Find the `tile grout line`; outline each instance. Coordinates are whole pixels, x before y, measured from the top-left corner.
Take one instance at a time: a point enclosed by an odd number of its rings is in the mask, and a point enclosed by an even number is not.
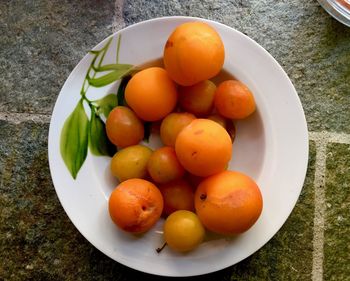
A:
[[[325,184],[326,162],[326,149],[330,138],[329,134],[324,132],[320,133],[310,132],[309,136],[311,140],[315,141],[316,145],[316,153],[314,187],[314,202],[315,206],[314,215],[313,238],[313,251],[312,274],[312,281],[322,281],[323,279],[324,246],[324,237],[325,215],[326,210],[325,205],[326,198],[325,197]]]
[[[327,148],[327,143],[333,143],[350,144],[350,134],[321,131],[323,132],[309,132],[309,139],[315,141],[316,145],[316,155],[314,187],[314,202],[315,206],[314,217],[313,242],[313,252],[312,275],[312,281],[323,281],[324,246],[325,215],[326,209],[325,183]]]
[[[14,112],[0,112],[0,120],[11,122],[16,124],[22,122],[28,121],[32,121],[40,123],[49,123],[51,118],[51,114],[39,113]],[[309,131],[309,139],[316,142],[324,141],[332,143],[350,144],[350,134],[342,133],[326,132],[328,131],[315,132]],[[120,1],[121,0],[116,0],[116,3]]]
[[[26,113],[9,112],[0,112],[0,120],[6,121],[11,123],[18,124],[22,122],[31,121],[38,123],[50,123],[51,115],[49,114]],[[114,33],[125,27],[125,22],[123,18],[123,11],[124,1],[122,0],[115,0],[114,7],[114,13],[113,20],[111,26],[113,34]]]
[[[314,201],[315,205],[313,235],[313,251],[312,274],[312,281],[323,281],[324,244],[325,212],[326,210],[325,183],[327,144],[330,143],[335,143],[350,144],[350,134],[321,131],[323,132],[309,132],[309,139],[316,142],[316,155],[314,187]],[[51,115],[47,114],[28,113],[6,112],[0,112],[0,120],[7,121],[16,124],[23,122],[32,121],[37,123],[46,124],[50,123]]]
[[[350,134],[334,133],[328,132],[328,142],[334,143],[349,144],[350,144]]]
[[[310,140],[312,140],[316,142],[324,139],[328,142],[334,143],[349,144],[350,144],[350,134],[342,133],[337,133],[325,131],[320,131],[322,132],[309,132],[309,136]]]

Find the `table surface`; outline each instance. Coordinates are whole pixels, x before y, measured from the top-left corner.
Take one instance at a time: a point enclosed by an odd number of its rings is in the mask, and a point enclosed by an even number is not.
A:
[[[114,262],[96,249],[77,231],[66,215],[57,198],[50,176],[47,155],[47,136],[52,109],[61,87],[71,71],[87,51],[113,32],[134,23],[159,16],[178,15],[197,16],[218,21],[242,31],[260,44],[275,57],[285,70],[294,84],[301,100],[306,116],[310,139],[309,165],[303,190],[296,206],[286,223],[270,242],[252,256],[238,264],[218,272],[191,279],[210,280],[350,280],[350,83],[350,29],[330,17],[320,6],[316,0],[240,0],[196,1],[96,0],[51,0],[2,0],[0,4],[0,233],[0,280],[139,280],[157,280],[162,278],[138,272]]]

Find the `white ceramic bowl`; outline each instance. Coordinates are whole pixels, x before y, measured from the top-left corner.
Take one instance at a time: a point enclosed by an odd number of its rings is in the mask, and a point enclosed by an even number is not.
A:
[[[350,4],[349,0],[318,0],[318,1],[325,10],[333,17],[340,22],[350,27]]]
[[[263,194],[264,206],[261,216],[255,225],[247,232],[233,239],[217,236],[210,237],[195,250],[186,254],[175,253],[166,247],[159,255],[154,250],[163,243],[162,232],[163,219],[154,228],[143,236],[134,236],[119,230],[111,221],[108,211],[108,198],[116,183],[109,173],[109,157],[94,156],[89,152],[75,180],[71,176],[60,154],[60,137],[63,124],[80,99],[80,93],[87,70],[93,58],[93,54],[87,54],[76,67],[66,81],[59,95],[53,112],[49,134],[49,160],[52,179],[61,204],[76,227],[94,246],[116,261],[134,269],[154,274],[168,276],[189,276],[203,274],[219,270],[237,263],[255,252],[271,239],[285,222],[296,203],[303,185],[308,161],[308,136],[306,122],[301,103],[295,90],[287,75],[271,55],[254,41],[238,31],[223,24],[198,18],[182,17],[165,17],[142,22],[128,27],[112,35],[96,46],[93,50],[101,50],[108,40],[112,40],[102,65],[115,63],[118,36],[122,35],[118,62],[139,65],[158,58],[162,56],[164,44],[172,30],[181,23],[192,21],[203,21],[215,28],[222,38],[226,49],[226,55],[224,67],[238,79],[247,84],[255,96],[257,107],[257,112],[245,120],[236,122],[237,136],[234,143],[233,156],[229,168],[244,172],[256,180]],[[115,92],[119,83],[112,83],[105,87],[99,88],[90,87],[86,94],[92,99],[100,98],[111,92]],[[149,145],[153,147],[160,146],[159,138],[152,136]],[[89,111],[85,106],[84,110]]]

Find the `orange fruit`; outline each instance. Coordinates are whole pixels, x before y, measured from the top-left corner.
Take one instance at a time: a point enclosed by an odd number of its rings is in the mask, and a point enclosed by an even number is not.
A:
[[[113,157],[110,164],[110,168],[112,175],[116,177],[120,182],[133,178],[146,178],[148,175],[147,168],[147,164],[149,159],[153,152],[150,148],[143,145],[134,145],[118,151]]]
[[[198,186],[205,178],[191,174],[192,173],[187,173],[185,176],[185,178],[187,181],[191,186],[194,191],[196,190]]]
[[[209,79],[217,75],[220,71],[224,62],[225,52],[223,43],[218,33],[208,24],[201,22],[188,22],[178,26],[172,33],[168,39],[165,46],[163,55],[164,65],[171,78],[177,83],[183,86],[188,86],[193,85],[201,81]]]
[[[179,179],[184,175],[185,171],[180,163],[177,158],[174,148],[170,147],[163,147],[154,151],[150,157],[148,161],[147,168],[149,174],[154,181],[158,183],[166,183],[174,180]]]
[[[239,234],[249,229],[257,220],[262,212],[263,202],[262,196],[258,186],[252,179],[245,174],[233,171],[225,171],[207,178],[199,184],[195,194],[195,206],[196,212],[204,226],[211,231],[222,234]]]
[[[222,126],[222,127],[226,129],[227,125],[227,121],[226,118],[218,114],[214,114],[207,117],[207,118],[217,123]]]
[[[158,186],[163,196],[164,204],[163,212],[166,216],[178,210],[183,210],[194,211],[194,193],[192,188],[183,178],[178,180],[174,181]]]
[[[215,107],[220,114],[227,118],[234,119],[242,119],[247,117],[254,112],[256,107],[254,97],[253,95],[246,85],[239,81],[235,80],[228,80],[221,83],[217,88],[215,94],[214,101]]]
[[[231,138],[232,142],[234,142],[236,135],[236,128],[233,121],[231,120],[227,120],[227,124],[226,129]]]
[[[175,147],[176,154],[180,162],[185,169],[196,176],[206,177],[225,170],[228,163],[231,158],[232,152],[232,143],[230,137],[225,129],[214,121],[206,119],[197,119],[193,121],[180,132],[176,140]]]
[[[158,67],[152,67],[143,70],[135,74],[128,83],[125,90],[125,98],[128,105],[133,109],[137,116],[146,121],[156,121],[162,119],[172,111],[177,103],[177,92],[175,83],[170,78],[166,71],[162,68]]]
[[[212,112],[214,105],[214,97],[216,86],[213,82],[209,80],[205,80],[198,83],[192,86],[183,87],[179,87],[179,104],[184,110],[194,114],[199,117],[208,115]]]
[[[135,179],[137,178],[127,180],[118,185],[113,191],[109,199],[109,211],[111,218],[116,225],[126,232],[137,233],[142,233],[148,231],[158,220],[162,214],[163,206],[163,198],[158,188],[151,182],[141,179]]]
[[[142,140],[144,136],[144,127],[142,122],[135,114],[132,110],[127,107],[123,106],[117,106],[110,112],[106,121],[106,132],[109,139],[112,143],[119,147],[123,148],[129,146],[138,144]]]
[[[229,120],[218,114],[214,114],[207,117],[207,118],[219,124],[226,129],[231,138],[232,142],[234,141],[236,133],[236,130],[234,124],[232,120]]]
[[[182,113],[171,113],[164,118],[161,124],[160,129],[160,136],[162,141],[164,145],[174,147],[177,136],[182,129],[186,126],[190,124],[196,118],[193,114],[184,112],[180,112]]]

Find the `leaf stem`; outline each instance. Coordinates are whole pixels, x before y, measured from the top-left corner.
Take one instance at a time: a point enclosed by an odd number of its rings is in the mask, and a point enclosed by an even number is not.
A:
[[[102,49],[103,50],[102,54],[101,59],[98,64],[98,68],[100,68],[100,66],[101,66],[105,56],[109,47],[109,46],[111,43],[113,39],[113,37],[111,37],[106,44]]]
[[[81,101],[84,100],[87,102],[91,110],[94,110],[96,113],[97,106],[95,106],[91,100],[90,100],[84,95],[83,97],[82,95]]]
[[[89,80],[95,78],[96,74],[96,70],[90,79],[89,74],[91,69],[94,69],[94,65],[99,55],[102,53],[100,61],[98,63],[98,69],[101,66],[107,51],[109,46],[112,41],[113,37],[111,37],[107,42],[105,46],[100,50],[97,51],[93,50],[89,52],[92,54],[94,54],[94,57],[89,67],[84,80],[82,88],[80,92],[81,96],[84,98],[86,95],[86,93],[89,88],[90,84],[89,85]],[[88,83],[88,84],[85,90],[85,87],[86,83]]]
[[[116,58],[116,62],[118,65],[119,61],[119,54],[121,39],[121,34],[119,34],[117,43]]]
[[[158,254],[166,247],[167,243],[165,242],[161,247],[156,249],[156,251]]]

